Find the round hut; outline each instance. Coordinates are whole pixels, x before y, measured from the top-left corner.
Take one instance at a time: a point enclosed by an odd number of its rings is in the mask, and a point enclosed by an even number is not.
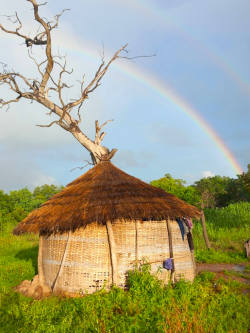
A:
[[[94,292],[104,286],[108,288],[113,284],[123,288],[126,287],[126,278],[127,272],[142,263],[149,263],[153,273],[166,282],[171,278],[177,280],[181,278],[192,281],[195,275],[194,261],[188,244],[187,237],[183,237],[176,219],[182,217],[194,217],[199,216],[199,210],[172,195],[167,193],[123,172],[107,160],[98,164],[64,188],[61,192],[55,195],[39,208],[31,212],[13,231],[16,235],[28,232],[39,233],[38,275],[35,280],[40,289],[47,292],[60,293],[68,295],[74,295]],[[163,268],[163,262],[172,257],[172,267],[168,270]]]

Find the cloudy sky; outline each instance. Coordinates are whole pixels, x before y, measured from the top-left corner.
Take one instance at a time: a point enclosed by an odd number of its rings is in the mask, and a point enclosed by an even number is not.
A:
[[[54,53],[67,55],[68,63],[75,69],[68,81],[74,87],[64,98],[73,98],[79,94],[79,81],[84,73],[88,83],[99,64],[103,48],[107,59],[124,44],[128,43],[129,56],[156,55],[132,60],[119,59],[112,67],[105,77],[101,86],[93,93],[84,107],[82,129],[93,138],[95,118],[102,122],[108,119],[114,119],[106,128],[107,135],[104,140],[104,146],[119,149],[112,162],[127,172],[148,182],[170,173],[173,177],[185,179],[190,184],[204,176],[219,175],[235,177],[241,170],[245,171],[250,160],[250,22],[249,18],[250,0],[205,0],[71,0],[69,9],[61,19],[59,28],[54,34]],[[40,129],[36,124],[47,124],[52,120],[43,107],[22,101],[12,105],[8,111],[0,110],[0,189],[7,191],[27,186],[31,188],[47,183],[52,183],[65,185],[87,170],[71,169],[86,164],[85,160],[89,160],[89,155],[70,134],[55,126]],[[27,56],[27,49],[17,38],[0,32],[0,61],[8,64],[12,68],[30,77],[37,76],[35,69]],[[16,10],[22,19],[25,32],[32,33],[33,29],[31,5],[26,0],[14,0],[7,2],[2,0],[1,14],[11,15]],[[51,17],[69,6],[69,2],[65,0],[50,0],[47,7],[42,7],[42,16]],[[9,92],[0,86],[0,97],[5,99]],[[33,51],[35,56],[44,51],[39,47]],[[2,15],[0,21],[10,27]]]

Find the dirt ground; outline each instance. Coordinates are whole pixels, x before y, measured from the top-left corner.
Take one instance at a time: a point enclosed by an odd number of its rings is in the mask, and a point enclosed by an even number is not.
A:
[[[250,273],[245,271],[245,264],[219,264],[213,263],[211,264],[204,263],[200,264],[196,264],[196,271],[197,275],[198,273],[206,271],[213,272],[216,274],[216,278],[221,278],[234,280],[240,282],[244,284],[246,284],[246,288],[242,290],[244,294],[249,294],[250,292]]]

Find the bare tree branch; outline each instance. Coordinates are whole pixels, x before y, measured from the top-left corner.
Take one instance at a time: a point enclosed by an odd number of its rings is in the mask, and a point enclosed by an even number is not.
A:
[[[156,56],[156,54],[151,54],[153,55],[142,55],[130,57],[126,56],[119,56],[120,59],[124,59],[131,60],[139,58],[148,58]]]
[[[19,100],[21,97],[22,96],[18,96],[17,98],[6,101],[5,101],[2,99],[0,99],[0,108],[2,108],[7,105],[7,111],[9,108],[9,104],[17,102],[19,102]]]
[[[12,23],[18,23],[18,26],[15,31],[9,30],[2,26],[4,25],[0,24],[0,29],[5,32],[9,34],[14,34],[26,40],[29,39],[30,39],[30,37],[26,35],[20,33],[21,27],[22,29],[22,24],[16,12],[15,15],[16,19],[15,21],[11,20]],[[11,18],[11,16],[7,16],[7,18]]]
[[[94,164],[86,160],[83,160],[88,163],[81,167],[76,167],[71,169],[70,172],[74,171],[72,170],[80,169],[81,170],[85,168],[86,166],[91,165],[93,166]]]
[[[120,53],[127,47],[127,44],[126,44],[118,50],[108,62],[106,65],[103,59],[99,67],[96,72],[94,77],[92,80],[83,91],[81,97],[75,101],[66,105],[66,109],[69,110],[76,106],[77,106],[83,102],[84,100],[88,98],[89,93],[93,92],[100,84],[100,82],[103,77],[106,73],[112,63],[118,58]]]
[[[40,23],[43,27],[45,31],[47,39],[46,48],[47,64],[46,69],[42,78],[42,81],[40,85],[40,91],[43,95],[45,88],[45,87],[50,77],[50,75],[53,69],[54,63],[52,55],[51,46],[51,40],[50,27],[40,16],[38,12],[39,5],[37,4],[36,0],[27,0],[27,1],[32,3],[33,7],[35,20]]]
[[[101,129],[110,122],[114,120],[113,119],[109,120],[108,120],[101,125],[100,126],[98,120],[95,121],[95,126],[96,130],[95,141],[96,144],[100,145],[100,143],[101,143],[103,139],[106,134],[105,132],[100,133]]]
[[[40,127],[50,127],[55,124],[58,124],[58,121],[52,121],[51,123],[47,125],[42,125],[38,124],[35,126]]]

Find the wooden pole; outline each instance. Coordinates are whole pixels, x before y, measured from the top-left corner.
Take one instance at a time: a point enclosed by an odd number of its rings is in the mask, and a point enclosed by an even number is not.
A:
[[[112,269],[112,281],[113,285],[117,285],[118,284],[117,271],[117,257],[116,253],[117,253],[115,240],[114,237],[112,225],[110,221],[107,221],[106,224],[107,233],[108,237],[110,252],[111,263]]]
[[[203,235],[207,249],[209,250],[211,247],[208,237],[207,231],[205,218],[204,211],[202,208],[201,213],[201,221],[202,225]]]
[[[172,260],[172,268],[170,278],[171,282],[174,282],[174,275],[175,269],[174,265],[173,250],[173,246],[172,233],[171,226],[169,220],[167,220],[167,227],[169,243],[169,251],[170,257]]]
[[[45,283],[45,278],[43,268],[43,237],[45,236],[40,236],[39,239],[39,244],[38,261],[38,269],[39,283],[42,285],[46,284]]]
[[[43,246],[44,236],[40,236],[39,239],[39,243],[38,262],[38,279],[40,287],[42,287],[42,292],[41,296],[45,296],[45,297],[51,294],[51,288],[46,283],[43,266]],[[35,293],[35,290],[34,291]]]
[[[71,230],[70,232],[69,230],[67,239],[64,252],[61,262],[60,267],[54,282],[52,286],[52,291],[56,290],[57,280],[58,282],[59,277],[60,277],[63,270],[64,265],[67,253],[69,242],[71,234]]]
[[[139,249],[138,234],[138,230],[139,222],[137,219],[135,222],[135,250],[136,262],[135,260],[136,264],[136,268],[138,268],[139,261],[140,259]]]

